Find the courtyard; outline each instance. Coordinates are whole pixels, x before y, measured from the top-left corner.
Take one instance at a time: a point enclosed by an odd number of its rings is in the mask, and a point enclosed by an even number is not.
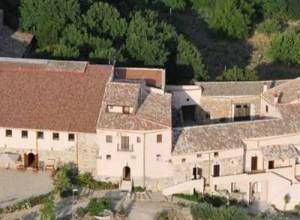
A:
[[[35,172],[30,170],[24,171],[10,170],[4,169],[0,169],[0,208],[13,204],[19,201],[21,201],[30,197],[48,193],[53,189],[52,181],[51,178],[50,173],[46,172]]]

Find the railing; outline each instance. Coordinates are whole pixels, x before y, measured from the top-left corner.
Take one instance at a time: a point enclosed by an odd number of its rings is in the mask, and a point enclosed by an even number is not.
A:
[[[133,152],[134,151],[133,144],[131,145],[127,148],[123,148],[119,145],[121,144],[117,144],[117,151],[120,152]]]

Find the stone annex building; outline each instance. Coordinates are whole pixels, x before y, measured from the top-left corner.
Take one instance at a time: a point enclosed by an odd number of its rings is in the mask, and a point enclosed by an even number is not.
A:
[[[292,209],[300,200],[300,79],[260,82],[200,82],[192,86],[168,86],[165,82],[165,72],[161,69],[131,68],[121,68],[108,65],[93,65],[85,62],[0,58],[0,165],[12,168],[55,168],[63,163],[72,162],[77,164],[81,172],[91,172],[97,179],[119,183],[121,189],[130,190],[133,185],[145,186],[149,189],[161,191],[166,195],[182,192],[191,192],[195,189],[201,192],[207,192],[243,200],[250,203],[256,202],[261,205],[272,204],[281,209]]]

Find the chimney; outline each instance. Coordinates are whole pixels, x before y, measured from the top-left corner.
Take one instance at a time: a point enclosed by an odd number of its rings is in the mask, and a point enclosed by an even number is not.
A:
[[[273,96],[273,100],[274,104],[278,104],[279,99],[279,95],[276,93],[274,93]]]
[[[0,30],[1,30],[4,24],[3,23],[4,17],[4,13],[2,9],[0,9]]]
[[[264,82],[263,87],[263,92],[266,92],[268,90],[268,86],[266,82]]]

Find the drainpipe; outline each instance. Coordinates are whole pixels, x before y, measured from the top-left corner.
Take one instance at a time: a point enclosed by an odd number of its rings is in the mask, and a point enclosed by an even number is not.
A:
[[[146,146],[145,145],[146,139],[146,135],[144,132],[143,150],[143,186],[144,188],[146,184],[145,181],[146,183],[146,179],[145,168],[146,170],[145,165],[145,154],[146,156],[145,150]]]
[[[79,171],[79,160],[78,147],[78,133],[76,133],[76,158],[77,168]]]

